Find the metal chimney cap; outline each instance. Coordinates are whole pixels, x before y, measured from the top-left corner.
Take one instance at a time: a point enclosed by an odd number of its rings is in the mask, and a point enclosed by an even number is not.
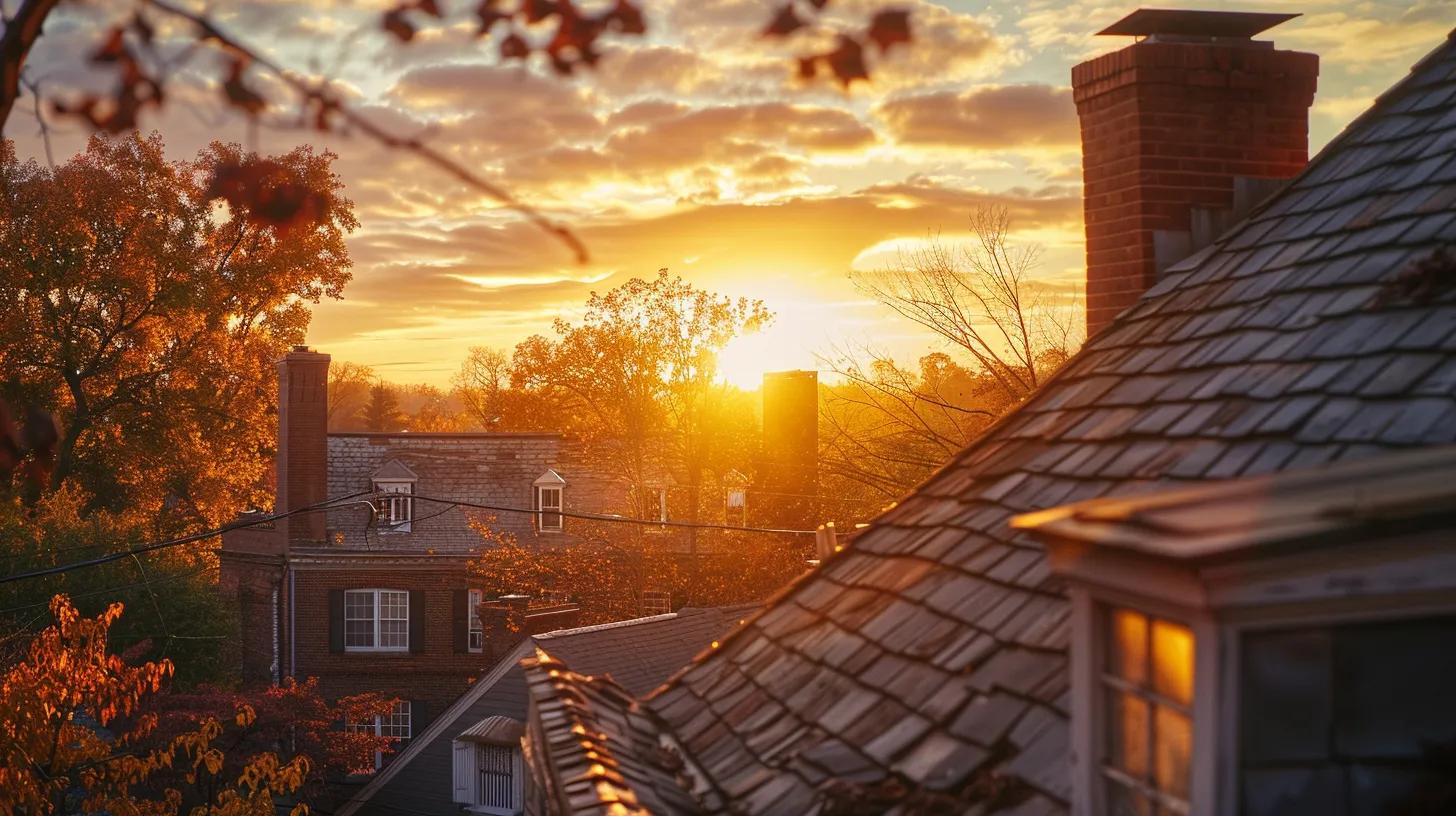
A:
[[[1098,36],[1151,36],[1164,35],[1184,37],[1247,39],[1300,15],[1296,13],[1273,13],[1154,9],[1145,8],[1137,10],[1099,32]]]

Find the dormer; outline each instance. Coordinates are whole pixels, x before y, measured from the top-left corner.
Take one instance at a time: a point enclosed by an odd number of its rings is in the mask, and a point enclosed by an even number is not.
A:
[[[1247,814],[1367,812],[1406,812],[1436,796],[1450,797],[1450,756],[1456,745],[1456,698],[1450,684],[1456,661],[1456,448],[1440,448],[1124,499],[1101,499],[1019,516],[1011,523],[1044,543],[1053,572],[1066,581],[1072,602],[1072,733],[1073,801],[1087,804],[1087,816],[1133,813]]]
[[[413,520],[413,496],[418,479],[417,474],[396,458],[387,461],[371,475],[371,486],[379,496],[379,523],[381,532],[410,532]]]
[[[533,482],[533,509],[535,513],[535,527],[538,533],[558,533],[564,531],[564,495],[567,482],[555,469],[549,469]]]

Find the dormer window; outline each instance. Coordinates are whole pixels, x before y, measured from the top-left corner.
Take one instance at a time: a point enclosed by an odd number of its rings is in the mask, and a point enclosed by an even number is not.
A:
[[[522,812],[524,805],[524,771],[520,739],[524,729],[523,724],[513,719],[498,715],[485,718],[452,739],[453,801],[464,806],[466,811],[487,816],[513,816]]]
[[[1100,499],[1019,516],[1011,524],[1042,541],[1052,573],[1065,581],[1071,604],[1071,798],[1090,816],[1185,814],[1236,816],[1331,813],[1453,812],[1449,745],[1456,745],[1456,706],[1449,689],[1456,667],[1456,555],[1451,549],[1456,482],[1456,447],[1390,455],[1307,470],[1123,498]]]
[[[564,496],[565,480],[555,470],[548,470],[533,483],[534,493],[535,526],[538,532],[547,533],[556,533],[564,531]]]
[[[375,489],[380,494],[379,515],[381,529],[396,532],[410,532],[413,515],[413,482],[375,482]]]
[[[1105,753],[1101,771],[1109,814],[1138,813],[1189,813],[1192,744],[1193,634],[1188,627],[1121,606],[1104,609],[1104,658],[1100,684]]]
[[[390,460],[375,472],[371,481],[377,497],[379,527],[382,532],[410,532],[412,528],[415,486],[418,478],[412,470],[397,460]]]

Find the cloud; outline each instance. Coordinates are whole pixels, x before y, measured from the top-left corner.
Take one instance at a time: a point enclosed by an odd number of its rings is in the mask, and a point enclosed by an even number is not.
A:
[[[985,149],[1036,147],[1072,147],[1079,143],[1078,127],[1070,89],[1041,84],[978,87],[960,92],[945,91],[894,97],[876,106],[873,112],[899,143]]]

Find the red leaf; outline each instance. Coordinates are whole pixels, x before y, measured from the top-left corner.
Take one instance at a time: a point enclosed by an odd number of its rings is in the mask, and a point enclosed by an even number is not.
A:
[[[442,11],[435,0],[417,0],[414,4],[414,8],[426,14],[436,18],[442,17]]]
[[[127,50],[124,41],[124,33],[122,28],[114,27],[110,31],[105,41],[91,56],[91,61],[95,63],[111,63],[119,61],[125,55]]]
[[[781,7],[774,17],[761,33],[763,37],[781,37],[789,34],[805,25],[796,13],[792,1]]]
[[[827,6],[830,0],[809,0],[812,5],[817,9],[821,10]]]
[[[801,57],[797,60],[798,66],[798,77],[802,80],[812,80],[817,74],[817,65],[820,59],[818,56]]]
[[[874,14],[867,32],[867,37],[876,43],[882,52],[886,51],[892,46],[899,43],[908,43],[912,40],[909,24],[909,12],[905,10],[885,10]]]
[[[245,68],[244,63],[240,60],[235,60],[232,64],[229,74],[223,85],[223,90],[230,104],[244,111],[251,116],[261,112],[266,106],[266,101],[261,95],[245,85],[242,78]]]
[[[512,32],[500,42],[500,54],[503,59],[524,59],[530,54],[530,47],[526,40],[516,32]]]
[[[622,33],[640,35],[646,32],[645,20],[640,9],[629,0],[619,0],[608,16],[611,23],[616,30]]]
[[[844,87],[848,88],[854,80],[867,80],[869,75],[865,65],[862,44],[848,36],[840,35],[838,48],[824,55],[824,60]]]
[[[476,13],[480,20],[479,35],[488,34],[490,30],[498,21],[510,18],[510,14],[498,10],[493,0],[485,0],[478,7]]]
[[[531,24],[540,22],[558,11],[558,4],[552,0],[524,0],[521,11],[525,14],[526,21]]]
[[[382,28],[403,42],[409,42],[415,36],[415,27],[404,18],[404,10],[400,8],[395,8],[384,14],[382,21]]]

